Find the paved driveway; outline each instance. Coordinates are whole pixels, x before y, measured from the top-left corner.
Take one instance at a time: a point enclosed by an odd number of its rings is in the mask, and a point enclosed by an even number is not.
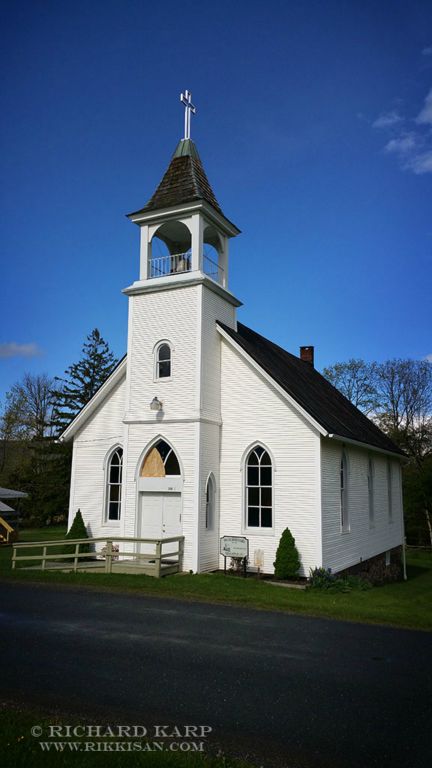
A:
[[[27,702],[96,720],[137,724],[204,724],[213,727],[213,743],[229,753],[247,755],[260,765],[298,768],[387,767],[422,768],[431,763],[431,634],[237,608],[72,588],[0,583],[1,588],[1,686],[3,698]]]

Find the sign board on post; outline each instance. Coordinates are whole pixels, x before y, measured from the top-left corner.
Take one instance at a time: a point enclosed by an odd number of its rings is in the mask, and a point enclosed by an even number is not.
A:
[[[248,557],[249,549],[249,543],[247,538],[242,536],[223,536],[220,540],[220,554],[225,557],[242,558]]]
[[[242,536],[223,536],[220,540],[220,552],[224,557],[224,572],[226,576],[226,557],[235,558],[243,559],[243,571],[245,578],[247,573],[247,565],[249,550],[249,543],[247,538]]]

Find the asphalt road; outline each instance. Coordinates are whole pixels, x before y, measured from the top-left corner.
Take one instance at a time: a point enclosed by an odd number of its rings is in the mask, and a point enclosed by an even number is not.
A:
[[[80,717],[82,721],[153,725],[158,724],[204,724],[212,727],[211,745],[232,754],[242,755],[262,766],[288,766],[292,768],[390,767],[424,768],[432,759],[431,696],[431,634],[222,606],[70,588],[14,584],[0,583],[0,647],[2,660],[0,682],[2,698]]]

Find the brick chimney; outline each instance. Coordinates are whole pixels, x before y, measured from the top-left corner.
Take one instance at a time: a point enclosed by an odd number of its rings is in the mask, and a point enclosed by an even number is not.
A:
[[[300,359],[311,364],[313,367],[314,365],[314,346],[301,346],[300,349]]]

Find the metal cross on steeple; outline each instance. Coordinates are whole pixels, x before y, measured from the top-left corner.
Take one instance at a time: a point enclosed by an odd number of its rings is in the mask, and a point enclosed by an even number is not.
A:
[[[185,92],[180,94],[180,100],[185,106],[184,132],[184,139],[190,139],[191,113],[194,114],[196,113],[196,107],[191,103],[192,94],[186,89]]]

